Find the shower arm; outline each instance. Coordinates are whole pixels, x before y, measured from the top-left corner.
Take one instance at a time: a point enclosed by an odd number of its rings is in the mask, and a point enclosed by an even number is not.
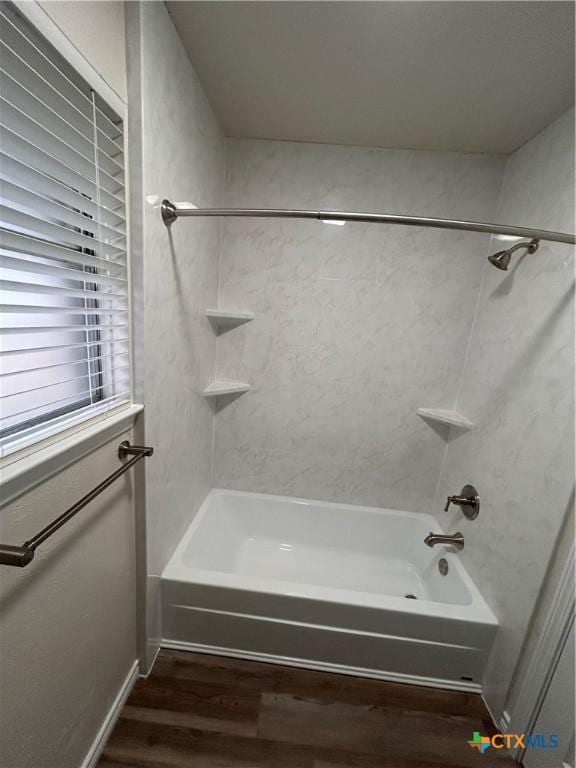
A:
[[[576,244],[576,235],[573,234],[506,225],[460,220],[392,214],[334,211],[324,211],[280,209],[224,208],[197,208],[189,204],[174,204],[165,198],[161,205],[161,215],[166,226],[171,226],[179,217],[241,217],[299,219],[308,219],[329,221],[347,221],[351,222],[393,224],[475,232],[571,244]]]

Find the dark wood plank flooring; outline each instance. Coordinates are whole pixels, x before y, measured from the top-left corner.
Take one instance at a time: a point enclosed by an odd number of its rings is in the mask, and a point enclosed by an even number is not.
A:
[[[160,654],[149,679],[138,681],[121,714],[97,768],[475,768],[511,768],[516,765],[508,756],[491,749],[483,756],[467,744],[473,732],[494,733],[494,727],[480,697],[476,695],[385,682],[206,655],[164,650]]]

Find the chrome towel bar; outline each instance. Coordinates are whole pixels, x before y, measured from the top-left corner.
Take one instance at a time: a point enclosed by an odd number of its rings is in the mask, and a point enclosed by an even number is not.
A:
[[[120,460],[131,457],[129,460],[53,521],[33,537],[20,546],[0,544],[0,565],[6,565],[20,567],[24,567],[30,563],[34,557],[36,548],[52,535],[128,470],[141,459],[153,455],[153,447],[138,446],[132,445],[127,441],[123,441],[118,447],[118,456]]]

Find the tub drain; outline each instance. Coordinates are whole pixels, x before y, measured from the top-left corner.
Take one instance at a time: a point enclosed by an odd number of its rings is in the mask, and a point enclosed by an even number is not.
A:
[[[418,599],[415,595],[411,593],[407,593],[406,595],[405,593],[405,598],[410,599],[414,599],[414,600]]]

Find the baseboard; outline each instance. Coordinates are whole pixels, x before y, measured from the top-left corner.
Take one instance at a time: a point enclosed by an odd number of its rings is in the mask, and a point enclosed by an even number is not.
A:
[[[80,768],[95,768],[106,743],[111,733],[123,707],[130,694],[135,683],[139,675],[139,662],[135,660],[101,726]]]
[[[495,728],[499,730],[500,733],[507,733],[510,728],[509,719],[505,719],[509,716],[505,711],[498,718],[492,710],[491,706],[482,692],[482,700],[486,709]]]
[[[147,670],[139,675],[144,679],[147,679],[151,673],[161,650],[161,646],[159,644],[155,650],[153,658],[149,665]]]
[[[450,681],[438,678],[422,677],[395,673],[391,673],[359,667],[352,667],[324,662],[311,661],[295,658],[257,652],[248,652],[234,649],[161,639],[161,648],[185,651],[202,654],[215,655],[284,666],[298,667],[311,670],[380,680],[388,682],[399,683],[448,690],[454,690],[481,694],[482,686],[477,683]]]

